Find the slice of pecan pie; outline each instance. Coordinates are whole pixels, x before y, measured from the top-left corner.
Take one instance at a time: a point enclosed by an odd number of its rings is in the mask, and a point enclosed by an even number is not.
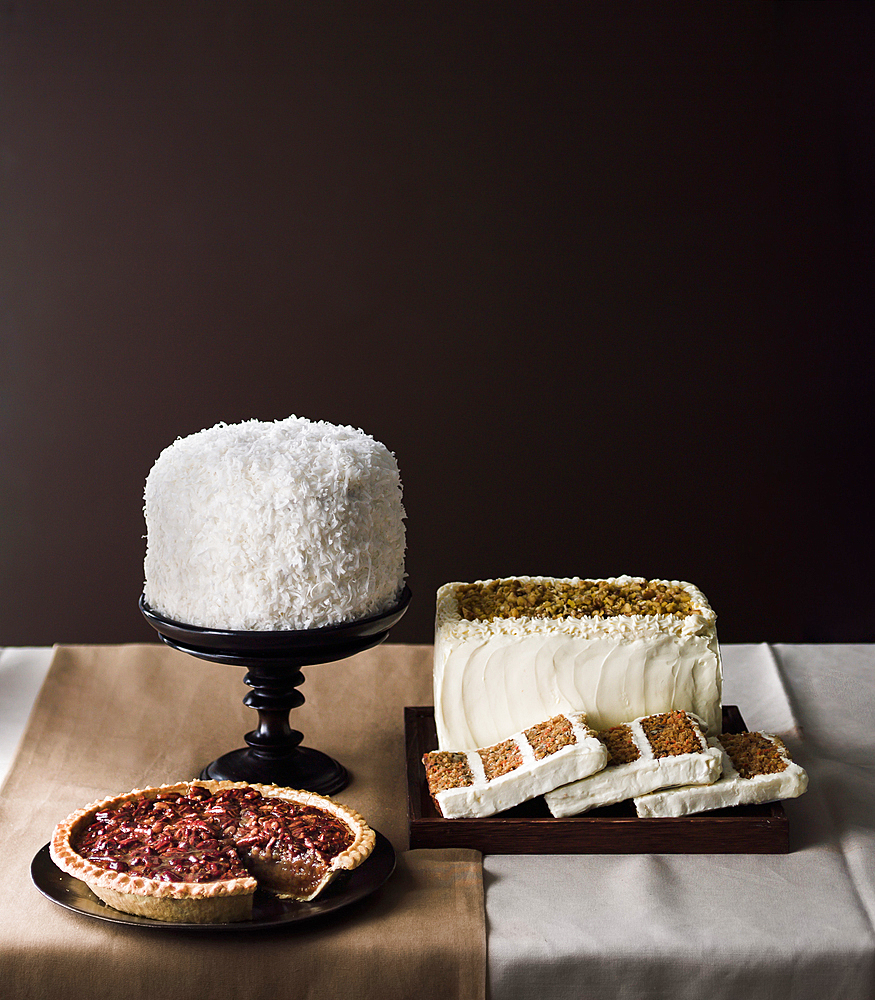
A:
[[[56,827],[50,847],[51,857],[60,868],[85,883],[102,900],[118,910],[170,922],[201,923],[240,921],[251,918],[254,891],[258,886],[286,899],[311,900],[339,873],[357,867],[372,853],[376,836],[357,812],[314,793],[272,786],[234,782],[194,781],[140,789],[96,802],[74,812]]]

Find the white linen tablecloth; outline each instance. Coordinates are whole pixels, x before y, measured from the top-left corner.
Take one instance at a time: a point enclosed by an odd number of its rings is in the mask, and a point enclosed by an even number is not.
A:
[[[30,712],[51,664],[53,649],[44,647],[26,647],[12,648],[0,648],[0,788],[7,776],[28,720]]]
[[[724,646],[725,704],[737,704],[749,728],[780,733],[811,779],[808,793],[784,804],[790,821],[791,854],[782,855],[485,856],[483,864],[487,915],[489,988],[492,1000],[668,997],[701,1000],[825,1000],[870,1000],[875,994],[875,732],[875,646]]]
[[[875,994],[875,715],[875,645],[809,645],[724,645],[724,703],[738,705],[749,727],[780,733],[811,778],[807,794],[784,804],[790,820],[791,852],[787,855],[553,855],[487,856],[484,861],[488,939],[488,987],[491,1000],[590,998],[628,1000],[652,997],[699,1000],[825,1000],[870,1000]],[[4,778],[52,655],[45,649],[10,649],[0,652],[0,783]]]

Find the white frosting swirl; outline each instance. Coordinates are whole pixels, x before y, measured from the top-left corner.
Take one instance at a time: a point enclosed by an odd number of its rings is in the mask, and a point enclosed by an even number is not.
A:
[[[690,593],[695,613],[682,618],[672,615],[628,615],[612,617],[497,619],[489,622],[462,620],[455,595],[459,582],[441,586],[437,596],[434,673],[435,717],[440,747],[458,749],[488,746],[557,713],[586,712],[588,724],[598,730],[658,712],[683,709],[699,716],[712,731],[719,731],[721,722],[722,672],[714,614],[700,590],[687,582],[669,581]],[[623,586],[634,579],[626,575],[609,581]],[[516,577],[523,581],[549,580],[542,577]],[[563,582],[580,582],[577,577]]]

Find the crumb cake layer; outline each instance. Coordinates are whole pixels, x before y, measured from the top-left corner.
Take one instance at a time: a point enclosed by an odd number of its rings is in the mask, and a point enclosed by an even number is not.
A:
[[[769,737],[757,732],[745,732],[736,734],[720,734],[717,738],[741,778],[750,778],[759,774],[779,773],[787,769],[789,761],[783,742],[776,737]]]
[[[610,805],[656,789],[670,786],[715,782],[721,774],[721,753],[709,745],[696,719],[682,710],[642,718],[597,734],[610,753],[608,763],[604,770],[549,791],[544,798],[553,817],[571,816],[602,806]]]
[[[340,871],[358,866],[373,850],[375,836],[357,813],[319,795],[270,786],[208,781],[184,783],[135,791],[79,809],[56,828],[51,845],[52,858],[61,868],[85,882],[102,899],[120,910],[172,921],[197,922],[245,919],[251,910],[251,897],[257,885],[285,898],[308,900],[317,895]]]
[[[632,762],[638,759],[640,755],[638,747],[635,742],[630,725],[619,725],[599,734],[599,738],[605,745],[608,751],[608,759],[607,763],[609,767]]]
[[[601,580],[524,576],[444,585],[437,593],[434,665],[435,718],[440,748],[458,750],[492,745],[544,719],[566,712],[585,712],[591,726],[602,731],[637,718],[681,708],[700,717],[711,732],[719,731],[722,715],[722,669],[713,610],[699,589],[686,582],[653,580],[625,576]]]
[[[585,716],[579,714],[552,717],[495,745],[461,752],[440,750],[427,753],[423,759],[429,791],[441,815],[447,818],[479,817],[493,815],[537,796],[550,789],[603,768],[608,757],[605,748],[587,724]]]

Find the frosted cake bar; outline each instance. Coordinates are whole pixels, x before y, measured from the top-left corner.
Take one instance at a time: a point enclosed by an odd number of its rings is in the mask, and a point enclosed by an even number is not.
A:
[[[358,429],[293,416],[271,423],[252,420],[237,424],[221,424],[177,440],[160,454],[146,480],[144,502],[147,537],[144,598],[153,611],[180,622],[225,630],[304,630],[350,621],[386,611],[398,601],[404,584],[405,531],[399,470],[389,449]]]
[[[494,746],[465,751],[431,751],[423,757],[430,794],[442,816],[449,819],[491,816],[533,798],[558,785],[592,773],[604,767],[607,759],[607,750],[587,724],[585,716],[579,714],[557,715]]]
[[[636,797],[634,803],[639,817],[678,817],[722,807],[770,802],[800,796],[806,791],[808,783],[807,773],[791,759],[782,741],[778,737],[765,733],[748,732],[737,734],[722,734],[707,741],[722,755],[722,777],[713,784],[703,787],[683,787],[654,792]]]
[[[467,749],[490,745],[557,713],[584,712],[591,727],[599,731],[650,714],[681,709],[699,716],[711,732],[719,732],[722,722],[722,667],[715,626],[716,617],[701,591],[690,583],[623,576],[601,580],[573,578],[527,577],[445,584],[437,592],[433,680],[436,727],[440,749]]]
[[[696,720],[684,712],[679,711],[644,717],[599,734],[599,739],[607,746],[608,762],[604,770],[551,791],[544,796],[553,817],[573,816],[597,807],[610,805],[656,789],[677,785],[687,785],[715,782],[721,775],[721,752],[709,745]]]

